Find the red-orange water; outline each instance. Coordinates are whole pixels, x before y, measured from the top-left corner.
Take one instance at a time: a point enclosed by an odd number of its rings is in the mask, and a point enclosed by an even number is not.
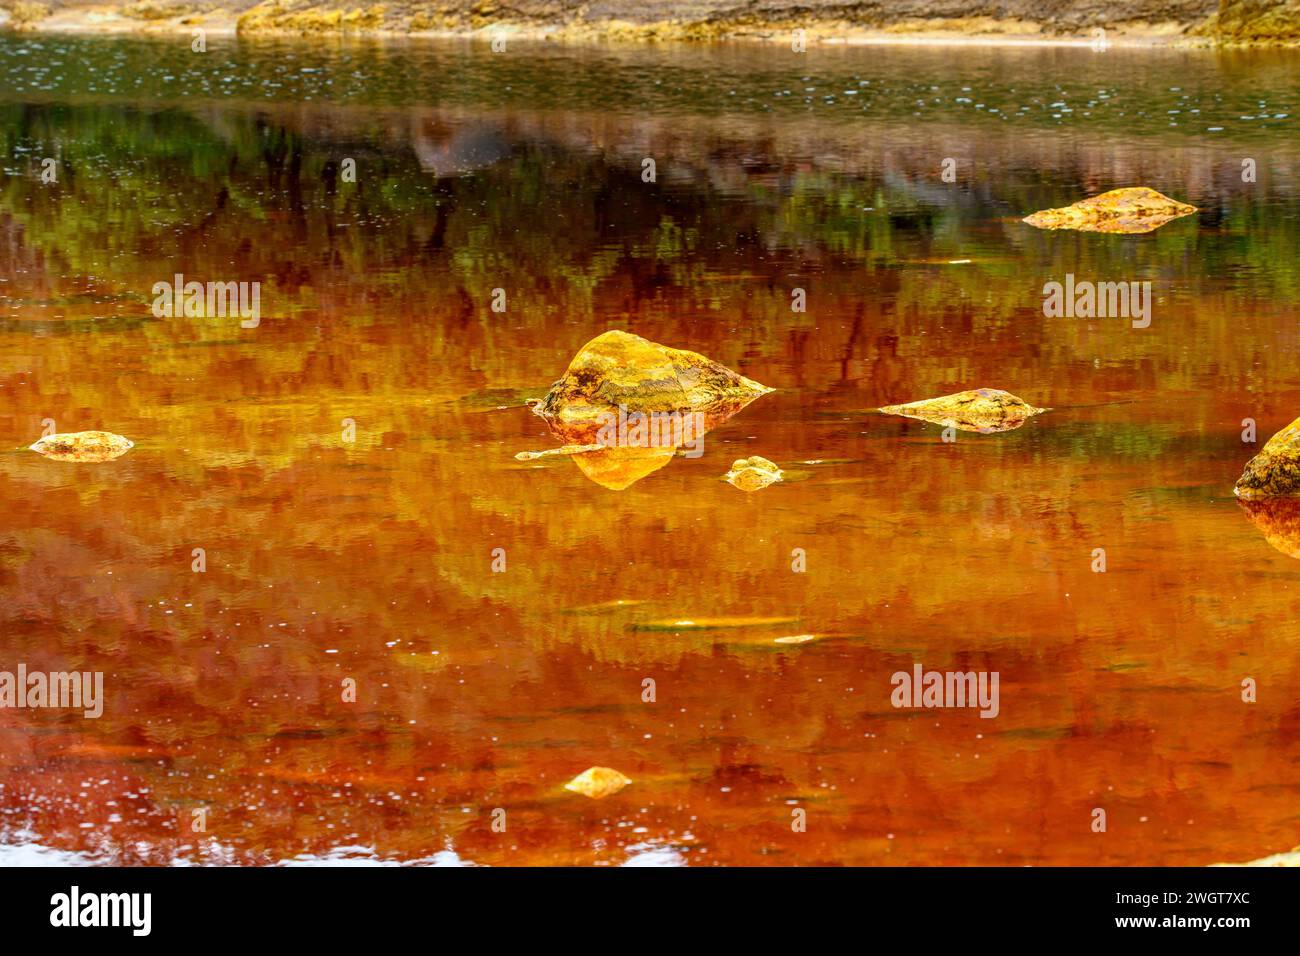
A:
[[[548,109],[198,103],[177,116],[116,103],[82,108],[39,104],[10,108],[12,164],[56,141],[83,163],[53,191],[15,176],[0,202],[0,430],[12,450],[0,455],[0,670],[103,670],[105,714],[0,709],[0,831],[5,839],[125,862],[279,862],[301,855],[508,864],[1197,864],[1254,859],[1300,844],[1299,568],[1231,498],[1232,483],[1261,442],[1300,413],[1295,298],[1294,142],[1253,128],[1219,141],[1164,128],[1164,119],[1065,129],[882,117],[867,125],[795,116]],[[611,327],[700,352],[775,389],[706,437],[701,459],[679,458],[621,492],[592,483],[569,459],[516,462],[514,453],[558,445],[523,399],[541,396],[587,339]],[[1203,210],[1144,238],[1035,232],[1017,216],[1122,184],[1148,184]],[[1049,411],[1015,431],[942,440],[939,427],[874,413],[875,407],[981,386],[1004,388]],[[1041,286],[1065,275],[1154,282],[1153,323],[1043,318]],[[262,280],[262,323],[151,315],[151,286],[178,272],[203,280]],[[1001,711],[894,709],[890,675],[925,668],[998,671]],[[123,459],[95,466],[54,462],[25,450],[49,417],[62,432],[104,427],[137,442]],[[938,55],[870,69],[935,78],[950,95],[1015,65],[981,59],[963,67]],[[787,481],[749,495],[719,480],[736,457],[773,459]],[[563,783],[593,764],[622,770],[634,783],[599,802],[563,790]],[[1205,68],[1181,61],[1134,81],[1152,95]],[[710,631],[650,624],[720,617],[790,619]],[[1256,97],[1286,98],[1239,63],[1212,62]],[[937,170],[951,150],[975,166],[950,195]],[[358,183],[329,185],[326,163],[360,156]],[[1065,84],[1086,67],[1052,59],[1030,65]],[[419,164],[420,150],[462,167],[453,178]],[[1269,174],[1250,186],[1236,175],[1245,154]],[[639,177],[645,151],[660,156],[658,184]],[[698,50],[667,66],[708,71]],[[1242,443],[1243,418],[1258,422],[1259,442]],[[807,312],[790,311],[792,289],[808,291]],[[1243,679],[1258,682],[1258,702],[1242,702]]]

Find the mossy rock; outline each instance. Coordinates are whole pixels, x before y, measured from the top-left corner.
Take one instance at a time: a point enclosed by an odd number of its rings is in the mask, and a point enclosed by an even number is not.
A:
[[[1247,463],[1233,490],[1237,497],[1245,499],[1300,495],[1300,419],[1297,419],[1270,438],[1258,454]]]
[[[78,462],[104,462],[118,458],[132,448],[134,443],[125,437],[105,431],[84,431],[80,432],[50,435],[42,438],[30,446],[31,450],[55,460]]]
[[[667,347],[623,331],[611,330],[589,341],[573,359],[565,373],[533,409],[562,440],[575,444],[595,444],[601,429],[622,406],[629,413],[702,413],[705,432],[726,420],[760,396],[773,390],[694,352]]]
[[[979,388],[932,399],[879,408],[879,413],[898,415],[958,429],[982,433],[1006,431],[1020,427],[1029,418],[1048,410],[1029,405],[1017,396],[1001,389]]]

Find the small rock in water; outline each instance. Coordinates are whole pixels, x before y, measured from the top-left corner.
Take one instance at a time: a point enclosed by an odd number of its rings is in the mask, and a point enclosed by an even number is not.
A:
[[[1196,207],[1172,199],[1147,186],[1117,189],[1079,201],[1069,206],[1038,211],[1024,218],[1023,222],[1042,229],[1068,229],[1090,232],[1128,234],[1139,234],[1151,232],[1169,222],[1198,211]]]
[[[1029,418],[1048,410],[1031,406],[1015,395],[1000,389],[979,388],[932,399],[897,405],[881,407],[878,411],[883,414],[899,415],[932,423],[980,433],[1002,432],[1018,428]]]
[[[1300,495],[1300,419],[1297,419],[1270,438],[1258,454],[1247,463],[1241,476],[1234,486],[1234,495],[1244,499]]]
[[[45,436],[30,446],[31,450],[55,460],[79,462],[104,462],[118,458],[132,448],[134,443],[125,437],[105,431],[84,431]]]
[[[816,640],[818,636],[811,634],[803,634],[799,635],[793,635],[775,638],[773,643],[790,645],[806,643]]]
[[[739,459],[734,462],[731,469],[724,477],[730,484],[747,492],[759,490],[782,480],[783,473],[776,464],[760,456],[754,456],[744,459]]]
[[[595,799],[599,799],[616,793],[632,782],[631,780],[620,772],[611,768],[594,766],[580,774],[565,785],[565,789]]]

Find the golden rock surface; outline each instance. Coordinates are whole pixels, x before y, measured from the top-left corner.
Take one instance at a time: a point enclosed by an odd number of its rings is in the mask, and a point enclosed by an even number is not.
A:
[[[1088,232],[1130,234],[1148,233],[1174,220],[1198,211],[1196,207],[1172,199],[1148,187],[1131,187],[1113,190],[1081,200],[1069,206],[1038,211],[1024,218],[1023,222],[1042,229],[1068,229]]]
[[[580,774],[565,785],[565,789],[595,799],[600,799],[618,792],[633,782],[620,772],[611,768],[594,766]]]
[[[1048,410],[1029,405],[1015,395],[1000,389],[979,388],[936,398],[900,405],[886,406],[877,410],[883,414],[898,415],[958,429],[982,433],[1000,432],[1019,428],[1029,418]]]
[[[747,492],[759,490],[782,480],[782,471],[776,464],[760,456],[754,456],[744,459],[739,459],[734,462],[731,469],[724,477],[730,484]]]
[[[132,441],[120,435],[103,431],[84,431],[45,436],[28,447],[33,451],[55,460],[78,462],[104,462],[119,458],[135,445]]]
[[[1247,463],[1233,490],[1237,497],[1245,499],[1300,495],[1300,417],[1271,437],[1258,454]]]
[[[565,443],[594,444],[601,429],[622,406],[628,412],[653,413],[702,413],[705,431],[733,416],[756,398],[773,390],[694,352],[667,347],[623,331],[611,329],[582,346],[564,374],[533,409]]]

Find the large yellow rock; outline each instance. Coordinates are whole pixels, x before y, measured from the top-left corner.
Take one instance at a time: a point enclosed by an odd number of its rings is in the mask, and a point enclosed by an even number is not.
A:
[[[1241,476],[1234,487],[1234,494],[1243,499],[1300,495],[1300,419],[1297,419],[1270,438],[1258,454],[1247,463]]]
[[[702,414],[705,431],[716,426],[771,389],[745,377],[697,353],[664,346],[623,331],[611,330],[588,342],[573,359],[565,373],[533,409],[560,439],[573,444],[596,443],[601,428],[623,407],[627,412]]]
[[[1198,211],[1196,207],[1176,201],[1148,187],[1131,187],[1118,189],[1085,199],[1066,207],[1043,210],[1024,217],[1023,222],[1042,229],[1069,229],[1081,231],[1105,233],[1138,234],[1150,232],[1169,222]]]
[[[30,446],[30,450],[56,460],[79,462],[103,462],[118,458],[132,448],[134,443],[125,437],[105,431],[85,431],[45,436]]]
[[[1032,407],[1011,393],[998,389],[979,388],[932,399],[879,408],[880,413],[898,415],[958,429],[983,433],[1006,431],[1020,427],[1029,418],[1048,409]]]

